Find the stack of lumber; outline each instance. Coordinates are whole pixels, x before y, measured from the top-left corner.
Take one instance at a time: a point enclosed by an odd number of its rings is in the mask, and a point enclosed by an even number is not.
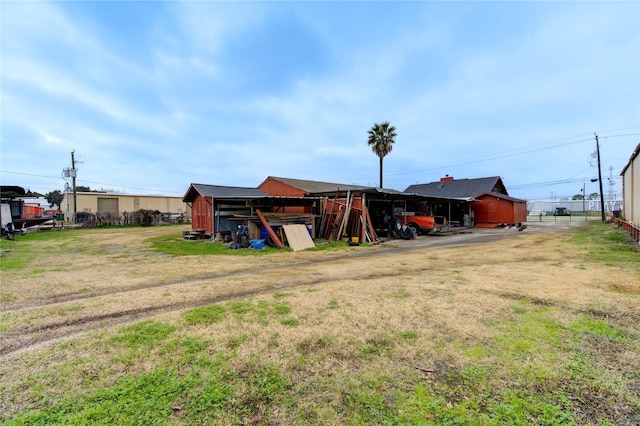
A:
[[[357,208],[353,206],[354,197],[353,195],[346,200],[339,200],[336,198],[332,200],[326,199],[322,201],[321,216],[321,221],[318,232],[319,237],[332,241],[338,240],[344,238],[358,237],[359,241],[365,241],[373,244],[377,239],[367,207]]]

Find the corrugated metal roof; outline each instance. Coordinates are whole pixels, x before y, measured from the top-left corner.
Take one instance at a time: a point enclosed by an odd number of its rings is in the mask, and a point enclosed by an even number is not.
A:
[[[472,179],[456,179],[448,181],[442,181],[412,185],[405,189],[404,193],[413,193],[429,197],[452,198],[462,198],[475,197],[481,194],[488,193],[494,193],[509,196],[506,188],[502,182],[501,177],[491,177]]]
[[[631,156],[628,162],[623,169],[620,174],[622,176],[624,175],[629,166],[633,163],[636,158],[640,153],[640,144],[638,144]]]
[[[269,197],[267,193],[258,188],[237,187],[201,184],[194,184],[192,183],[183,198],[183,202],[191,202],[198,194],[207,198],[212,197],[222,199],[243,199]]]

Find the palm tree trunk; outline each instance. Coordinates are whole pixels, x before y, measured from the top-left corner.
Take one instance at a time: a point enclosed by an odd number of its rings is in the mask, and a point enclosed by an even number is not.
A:
[[[383,186],[383,158],[384,157],[380,156],[380,187],[382,190]]]

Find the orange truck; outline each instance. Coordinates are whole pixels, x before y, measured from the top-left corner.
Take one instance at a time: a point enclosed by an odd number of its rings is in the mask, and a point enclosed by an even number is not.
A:
[[[433,216],[412,212],[396,212],[395,219],[400,221],[401,224],[412,230],[415,235],[426,234],[439,232],[446,226],[447,222],[445,216]]]

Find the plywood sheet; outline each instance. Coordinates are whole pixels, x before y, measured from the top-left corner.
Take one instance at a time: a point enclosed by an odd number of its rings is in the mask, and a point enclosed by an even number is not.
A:
[[[303,250],[309,248],[314,247],[313,241],[308,231],[306,226],[301,224],[294,225],[283,225],[283,227],[289,246],[295,251]]]

